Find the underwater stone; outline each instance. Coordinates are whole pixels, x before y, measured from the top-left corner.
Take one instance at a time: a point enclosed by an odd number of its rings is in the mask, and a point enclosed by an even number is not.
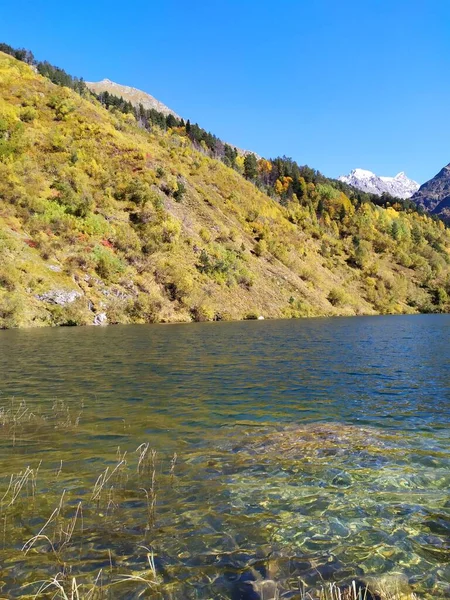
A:
[[[352,484],[352,479],[351,477],[348,473],[342,472],[333,477],[331,484],[336,487],[350,487]]]
[[[437,515],[431,518],[425,520],[425,524],[432,533],[450,536],[450,518],[448,518],[444,515]]]
[[[232,597],[232,600],[278,600],[279,596],[277,583],[271,580],[264,580],[262,581],[245,581],[239,583]]]
[[[304,560],[299,560],[291,559],[289,562],[290,572],[291,576],[293,574],[297,574],[302,573],[310,569],[312,564],[308,561]]]
[[[330,522],[330,533],[339,537],[345,538],[349,536],[350,532],[348,528],[341,523],[336,517],[334,520]]]

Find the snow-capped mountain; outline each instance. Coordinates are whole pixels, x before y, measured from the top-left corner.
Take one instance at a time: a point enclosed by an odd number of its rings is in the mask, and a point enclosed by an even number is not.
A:
[[[358,168],[351,171],[349,175],[339,177],[339,180],[344,182],[362,191],[379,195],[387,193],[395,197],[405,199],[410,197],[419,189],[420,185],[415,181],[408,178],[404,172],[400,172],[394,177],[378,176],[372,172]]]

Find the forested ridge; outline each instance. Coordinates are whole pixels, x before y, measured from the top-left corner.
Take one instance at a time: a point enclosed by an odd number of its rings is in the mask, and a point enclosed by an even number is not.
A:
[[[285,157],[267,159],[238,151],[195,123],[136,106],[109,93],[93,94],[81,80],[46,62],[36,62],[31,52],[0,44],[0,257],[0,327],[63,324],[175,321],[301,316],[448,311],[450,290],[449,231],[441,221],[429,217],[408,201],[366,194]]]

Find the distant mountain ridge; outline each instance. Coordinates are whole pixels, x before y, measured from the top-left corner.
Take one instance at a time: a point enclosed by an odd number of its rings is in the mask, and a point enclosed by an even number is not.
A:
[[[438,215],[446,220],[450,220],[450,164],[447,164],[431,179],[423,184],[416,193],[412,196],[411,200],[428,212]]]
[[[362,191],[379,195],[386,193],[394,197],[405,199],[409,198],[419,189],[420,185],[415,181],[408,178],[404,172],[400,172],[394,177],[379,176],[368,170],[358,168],[351,171],[349,175],[339,177],[338,180],[344,182]]]
[[[139,106],[140,103],[146,109],[153,109],[166,115],[171,114],[178,119],[182,118],[178,114],[163,103],[148,93],[133,87],[119,84],[105,78],[101,81],[97,82],[85,82],[87,87],[92,91],[98,94],[103,92],[107,92],[120,97],[130,102],[135,106]]]

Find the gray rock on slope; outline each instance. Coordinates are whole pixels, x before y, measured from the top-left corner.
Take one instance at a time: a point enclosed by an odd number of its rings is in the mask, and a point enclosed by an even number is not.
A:
[[[93,325],[97,326],[106,325],[108,324],[108,321],[107,316],[105,312],[102,312],[98,313],[94,316]]]
[[[83,295],[79,292],[75,290],[54,289],[44,293],[36,295],[36,299],[52,304],[56,304],[62,306],[73,303],[77,299]]]

